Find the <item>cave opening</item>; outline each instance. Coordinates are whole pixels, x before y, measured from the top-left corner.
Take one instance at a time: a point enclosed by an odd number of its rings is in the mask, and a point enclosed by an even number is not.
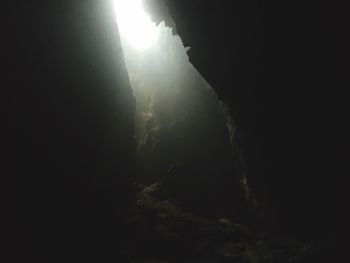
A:
[[[234,124],[226,107],[218,98],[216,93],[190,62],[187,52],[190,48],[184,46],[180,37],[174,33],[176,25],[169,27],[163,21],[157,24],[151,20],[150,16],[146,13],[141,0],[124,1],[118,0],[115,4],[116,21],[119,29],[124,57],[133,93],[136,99],[135,134],[137,149],[138,166],[135,181],[144,187],[150,192],[163,198],[175,199],[178,203],[193,211],[214,217],[238,215],[246,204],[246,197],[245,180],[237,151],[234,146]]]
[[[339,159],[345,160],[346,146],[344,123],[345,115],[338,113],[344,99],[332,101],[341,94],[328,70],[335,65],[326,52],[333,37],[312,39],[310,32],[319,32],[313,18],[319,15],[304,8],[276,5],[272,8],[249,1],[157,0],[130,0],[92,0],[80,1],[62,0],[29,2],[7,1],[4,12],[9,18],[5,17],[4,62],[5,66],[3,136],[4,220],[7,262],[142,262],[334,262],[342,249],[345,225],[343,198],[338,197],[345,169]],[[258,210],[249,194],[248,183],[259,203]],[[117,26],[115,12],[123,19]]]

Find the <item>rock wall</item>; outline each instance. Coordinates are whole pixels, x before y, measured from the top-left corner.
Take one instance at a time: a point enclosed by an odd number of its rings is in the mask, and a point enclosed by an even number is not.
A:
[[[8,179],[6,197],[9,202],[10,232],[8,244],[13,242],[15,249],[13,260],[20,257],[37,262],[80,261],[87,259],[97,261],[114,258],[121,249],[118,243],[121,239],[125,213],[131,194],[130,179],[133,173],[134,161],[134,118],[135,104],[125,66],[111,1],[88,1],[16,1],[6,5],[8,32],[5,61],[7,65],[6,84],[2,85],[5,101],[4,107],[6,116],[4,125],[6,162],[4,176]]]
[[[196,146],[199,152],[197,160],[202,153],[207,153],[209,145],[213,141],[212,149],[219,148],[223,151],[219,154],[211,153],[211,158],[206,159],[202,165],[202,169],[196,169],[188,167],[189,171],[182,178],[175,180],[189,185],[192,179],[194,184],[202,185],[202,192],[198,196],[202,196],[202,204],[198,205],[197,212],[206,206],[207,210],[212,209],[212,217],[216,214],[215,210],[220,210],[219,207],[225,207],[230,208],[235,220],[243,219],[248,223],[247,211],[251,210],[250,214],[256,214],[256,203],[249,188],[243,161],[242,148],[239,138],[239,130],[237,130],[236,119],[231,108],[226,106],[230,101],[223,97],[219,90],[215,87],[210,87],[213,83],[210,78],[213,72],[224,74],[223,67],[213,63],[217,56],[215,49],[207,50],[200,43],[206,43],[210,45],[216,43],[219,52],[225,52],[226,47],[203,35],[189,35],[192,29],[200,30],[200,21],[190,21],[191,10],[181,10],[181,15],[177,13],[176,5],[181,5],[180,2],[173,3],[169,1],[148,0],[144,2],[144,6],[155,22],[160,24],[163,20],[166,26],[172,29],[173,34],[179,34],[183,44],[186,48],[189,59],[192,64],[188,72],[197,72],[202,80],[202,73],[205,80],[185,85],[189,96],[184,96],[191,100],[190,104],[196,104],[196,97],[201,107],[201,114],[194,115],[186,125],[194,128],[186,132],[196,134],[190,139],[193,150]],[[205,88],[196,87],[208,87],[210,91],[214,90],[211,101],[205,97]],[[232,79],[226,83],[221,78],[223,89],[235,84],[236,79]],[[202,52],[208,52],[200,59],[208,59],[197,61],[195,56]],[[205,133],[210,140],[199,142],[198,138],[203,138]],[[195,127],[194,123],[205,123],[202,129]],[[214,111],[220,111],[217,117],[212,116]],[[202,67],[211,68],[212,72],[205,71]],[[189,205],[192,199],[188,193],[187,197]],[[193,195],[196,195],[196,187],[192,187]],[[218,197],[216,198],[205,198],[211,195]],[[191,42],[196,36],[196,43]],[[206,80],[209,75],[209,86]],[[189,1],[188,5],[196,5]],[[218,198],[224,194],[226,198]],[[205,7],[205,2],[199,5]],[[211,186],[205,186],[209,181]],[[193,73],[186,73],[194,77]],[[221,133],[216,131],[221,129]],[[206,85],[201,84],[204,81]]]
[[[153,28],[158,32],[157,39],[153,45],[147,49],[141,51],[133,48],[126,39],[122,39],[122,44],[126,59],[126,63],[137,104],[136,119],[136,138],[138,142],[139,171],[136,181],[147,185],[153,183],[165,180],[164,189],[169,195],[167,199],[174,199],[181,203],[182,207],[213,218],[224,217],[232,217],[236,220],[247,219],[247,202],[246,198],[248,189],[238,148],[236,144],[235,129],[230,112],[226,109],[213,90],[188,60],[187,50],[183,45],[180,37],[172,34],[171,30],[162,23],[157,27]]]
[[[336,61],[334,54],[336,39],[330,29],[341,28],[342,24],[326,6],[320,3],[316,6],[310,3],[280,3],[276,1],[224,1],[217,3],[212,1],[188,0],[147,0],[146,5],[154,15],[155,20],[167,20],[169,24],[176,24],[176,30],[183,40],[186,46],[191,46],[189,56],[192,63],[213,87],[221,99],[229,106],[237,125],[237,136],[245,163],[248,181],[265,213],[266,219],[274,229],[282,228],[302,234],[320,235],[320,230],[326,225],[328,234],[334,231],[332,224],[336,223],[339,201],[336,181],[330,178],[339,178],[346,166],[340,162],[346,154],[343,147],[349,144],[344,131],[345,103],[339,94],[343,94],[337,72],[333,66]],[[330,20],[321,14],[331,15]]]

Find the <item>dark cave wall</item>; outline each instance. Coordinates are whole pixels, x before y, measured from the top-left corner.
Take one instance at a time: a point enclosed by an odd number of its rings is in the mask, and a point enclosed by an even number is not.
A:
[[[122,233],[123,216],[131,193],[130,181],[134,166],[134,118],[135,104],[123,58],[117,27],[110,1],[37,1],[15,2],[6,6],[9,19],[5,62],[8,70],[2,90],[5,100],[5,121],[3,126],[5,133],[5,166],[2,174],[8,179],[6,194],[11,213],[7,213],[13,226],[9,239],[14,243],[17,251],[31,251],[29,255],[14,253],[15,257],[35,258],[49,262],[69,257],[71,261],[75,257],[92,259],[98,255],[99,259],[113,258],[111,247],[116,247]]]
[[[269,223],[273,228],[288,230],[294,233],[326,237],[335,230],[334,224],[337,220],[339,201],[337,185],[347,167],[343,163],[346,154],[344,146],[349,145],[345,130],[346,110],[340,80],[334,66],[337,61],[332,51],[336,50],[334,35],[331,30],[340,26],[330,6],[321,4],[313,5],[308,2],[302,4],[252,1],[224,1],[217,3],[210,1],[165,0],[169,13],[176,25],[176,31],[181,37],[185,45],[191,47],[188,53],[193,64],[212,86],[220,97],[229,107],[237,124],[237,136],[239,145],[243,151],[248,181]],[[156,8],[158,0],[148,0],[146,3],[155,20],[167,19],[169,26],[173,24],[165,8]]]
[[[133,117],[134,105],[116,31],[112,29],[111,8],[103,1],[7,1],[3,6],[2,26],[4,26],[1,57],[4,65],[1,90],[2,128],[2,196],[6,204],[2,208],[5,248],[12,258],[5,262],[31,261],[38,262],[72,261],[84,258],[94,262],[113,257],[123,246],[117,246],[123,234],[123,208],[127,203],[129,188],[128,178],[132,173]],[[258,44],[258,54],[253,63],[259,70],[247,72],[255,77],[256,81],[246,86],[227,85],[235,78],[239,84],[245,75],[232,70],[227,74],[199,60],[214,59],[210,31],[205,27],[200,31],[186,23],[197,20],[208,25],[220,23],[222,30],[215,34],[217,42],[231,30],[231,10],[227,3],[215,4],[216,19],[207,20],[207,15],[213,6],[203,2],[194,10],[181,12],[188,17],[181,27],[187,43],[192,46],[192,62],[230,106],[240,126],[241,142],[244,146],[249,180],[261,200],[267,196],[275,203],[275,210],[290,225],[300,231],[318,231],[318,235],[323,235],[332,228],[343,230],[347,217],[338,218],[338,191],[346,201],[348,194],[343,178],[347,175],[349,141],[347,137],[347,97],[335,71],[346,72],[330,54],[331,49],[336,56],[344,55],[329,37],[343,31],[345,14],[338,16],[327,5],[321,8],[327,19],[322,20],[322,29],[318,28],[319,10],[313,11],[308,4],[289,6],[285,3],[275,4],[270,2],[258,7],[260,20],[258,29],[264,40]],[[229,68],[236,57],[223,52],[222,63]],[[240,32],[255,26],[253,17],[249,24],[239,23]],[[180,9],[170,5],[173,18],[181,18]],[[225,48],[220,44],[220,50],[227,50],[234,40],[227,37]],[[194,1],[175,1],[184,7]],[[239,48],[245,50],[244,41],[239,37]],[[227,23],[221,23],[218,17],[226,17]],[[280,6],[284,12],[275,12]],[[207,40],[202,43],[194,38]],[[206,74],[202,68],[209,67]],[[313,14],[310,20],[306,14]]]

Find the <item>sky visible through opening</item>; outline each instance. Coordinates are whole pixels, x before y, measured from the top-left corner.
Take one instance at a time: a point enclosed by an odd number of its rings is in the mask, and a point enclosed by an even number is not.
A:
[[[128,44],[141,51],[145,50],[149,48],[154,45],[157,39],[159,32],[159,28],[153,23],[148,15],[144,12],[142,0],[115,0],[115,12],[117,21],[121,36]]]

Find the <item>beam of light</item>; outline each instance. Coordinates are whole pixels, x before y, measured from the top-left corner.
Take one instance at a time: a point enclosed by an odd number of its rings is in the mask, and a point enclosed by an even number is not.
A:
[[[131,44],[134,48],[142,51],[150,47],[155,42],[157,35],[157,28],[143,9],[142,0],[114,0],[114,4],[116,17],[121,37]]]

